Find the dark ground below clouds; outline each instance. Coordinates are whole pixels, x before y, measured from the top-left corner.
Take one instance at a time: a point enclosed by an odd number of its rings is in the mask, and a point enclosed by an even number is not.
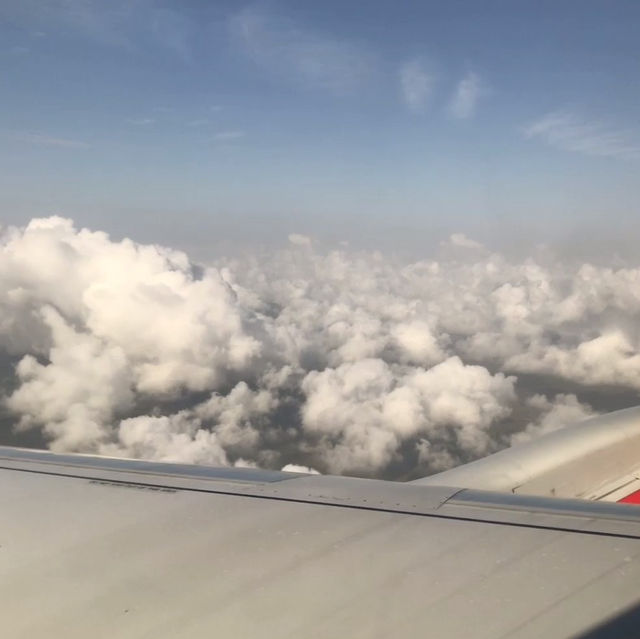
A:
[[[535,394],[541,394],[552,400],[556,394],[575,394],[580,402],[589,404],[597,413],[604,413],[640,405],[640,393],[633,389],[615,386],[586,386],[554,376],[517,373],[516,391],[521,401],[517,403],[509,417],[492,425],[488,432],[494,440],[508,447],[510,435],[522,430],[537,417],[535,410],[526,404],[525,399]],[[296,414],[303,399],[299,397],[281,408],[264,439],[265,449],[258,454],[258,463],[278,469],[291,461],[313,465],[313,455],[311,451],[298,450],[299,438],[282,436],[289,429],[289,434],[300,428],[299,418]],[[0,404],[0,445],[15,446],[30,448],[47,448],[47,439],[40,428],[16,430],[17,418]],[[403,443],[394,461],[378,474],[377,478],[404,481],[424,476],[426,469],[418,464],[416,444],[419,438],[414,438]],[[207,393],[200,393],[165,403],[158,409],[157,401],[151,400],[137,406],[130,416],[158,413],[171,414],[194,405],[206,399]],[[14,369],[17,359],[0,355],[0,387],[5,396],[18,386]],[[230,461],[236,457],[231,450]]]

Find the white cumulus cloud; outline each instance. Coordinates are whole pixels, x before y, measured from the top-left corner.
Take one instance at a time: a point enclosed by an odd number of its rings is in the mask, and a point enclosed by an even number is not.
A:
[[[0,231],[0,362],[2,366],[4,419],[0,434],[4,443],[28,434],[54,449],[187,462],[409,478],[448,468],[596,413],[632,403],[640,387],[640,266],[613,268],[549,258],[509,260],[461,234],[453,235],[434,256],[416,261],[349,249],[318,251],[307,237],[292,234],[282,251],[241,253],[231,260],[212,257],[210,265],[195,265],[184,253],[160,246],[113,240],[104,233],[76,228],[71,220],[53,217]]]

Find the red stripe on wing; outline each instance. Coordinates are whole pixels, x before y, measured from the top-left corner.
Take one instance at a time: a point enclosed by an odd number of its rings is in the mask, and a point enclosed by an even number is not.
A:
[[[640,490],[638,490],[634,492],[619,500],[618,499],[618,503],[640,504]]]

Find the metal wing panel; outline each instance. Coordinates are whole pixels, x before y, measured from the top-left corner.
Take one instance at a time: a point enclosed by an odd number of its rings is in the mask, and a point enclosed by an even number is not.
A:
[[[117,482],[5,469],[0,471],[0,605],[6,636],[17,637],[247,637],[439,637],[567,637],[585,631],[617,611],[639,602],[640,564],[640,524],[636,521],[598,520],[592,511],[589,515],[514,510],[456,504],[455,490],[449,499],[427,499],[420,512],[401,512],[346,503],[352,485],[355,500],[370,499],[380,484],[337,478],[296,478],[276,484],[280,492],[296,487],[297,497],[246,495],[246,491],[275,485],[234,483],[223,482],[226,493],[177,488],[155,491]],[[382,502],[391,504],[408,486],[388,483]],[[596,534],[562,531],[556,525],[560,519],[574,521],[576,530],[595,526]],[[626,526],[626,537],[598,530],[613,523]],[[615,506],[622,512],[637,512],[633,507]],[[145,479],[163,486],[164,477]],[[506,513],[504,522],[495,521],[498,513]],[[328,503],[318,503],[317,494],[323,494]],[[472,509],[474,518],[459,515]],[[313,493],[305,502],[304,491]]]
[[[570,498],[574,497],[600,499],[632,480],[640,471],[640,406],[614,412],[561,429],[527,443],[515,446],[462,466],[411,482],[420,485],[441,485],[477,489],[512,492],[525,495],[537,495]]]

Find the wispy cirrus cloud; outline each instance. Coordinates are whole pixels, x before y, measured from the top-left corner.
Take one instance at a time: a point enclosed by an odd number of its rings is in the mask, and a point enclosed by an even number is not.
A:
[[[16,57],[24,56],[30,53],[31,49],[26,46],[14,46],[8,49],[8,54]]]
[[[476,72],[469,71],[458,83],[454,93],[449,103],[449,112],[451,116],[457,119],[471,119],[475,114],[478,103],[481,97],[486,94],[486,88],[480,76]]]
[[[191,62],[192,56],[191,43],[195,26],[185,13],[161,7],[152,7],[150,10],[150,20],[151,30],[156,40],[169,50],[171,50],[186,62]]]
[[[246,134],[245,131],[239,130],[229,130],[227,131],[221,131],[216,133],[213,137],[214,141],[229,141],[239,139],[245,137]]]
[[[127,119],[127,123],[136,126],[149,126],[156,123],[155,118],[143,117],[138,118],[131,118]]]
[[[426,70],[423,63],[419,60],[415,59],[406,62],[399,68],[399,80],[402,100],[409,110],[418,113],[423,112],[431,99],[435,82],[435,76]]]
[[[131,50],[139,48],[141,44],[151,43],[170,50],[187,61],[191,58],[190,41],[197,24],[189,18],[187,12],[167,8],[162,0],[111,0],[107,2],[100,0],[20,0],[20,2],[0,2],[0,18],[30,30],[35,34],[54,33],[71,34],[103,45],[119,47]]]
[[[628,132],[618,130],[603,122],[594,120],[589,120],[567,111],[556,111],[547,114],[524,127],[523,132],[525,139],[541,139],[549,145],[561,150],[579,153],[590,156],[611,157],[636,160],[640,159],[640,140]]]
[[[335,38],[300,26],[291,20],[257,6],[250,6],[229,18],[229,29],[232,36],[253,61],[271,73],[315,89],[326,90],[339,94],[348,93],[363,85],[373,73],[374,57],[367,49],[351,42]]]
[[[136,17],[136,4],[123,0],[115,0],[109,3],[104,3],[99,0],[23,0],[18,3],[0,3],[0,17],[30,29],[44,29],[48,33],[62,32],[75,34],[105,44],[120,46],[130,46],[131,42],[127,32],[131,23]]]
[[[39,146],[54,147],[72,149],[85,149],[91,146],[83,141],[73,139],[56,137],[44,134],[34,133],[17,132],[10,135],[12,139],[32,145]]]

